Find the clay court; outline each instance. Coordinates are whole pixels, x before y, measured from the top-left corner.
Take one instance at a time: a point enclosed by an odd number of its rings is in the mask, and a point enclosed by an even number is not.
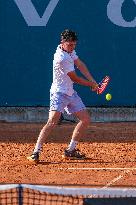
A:
[[[69,123],[65,122],[57,126],[55,130],[44,145],[39,164],[31,164],[26,158],[32,151],[38,135],[44,124],[42,123],[10,123],[0,122],[0,174],[1,172],[0,181],[2,183],[24,183],[35,184],[66,185],[71,185],[97,187],[132,187],[136,186],[136,122],[106,123],[92,123],[86,133],[78,147],[83,152],[87,155],[88,159],[81,161],[71,161],[62,159],[63,150],[68,144],[73,128],[74,130],[75,123]]]

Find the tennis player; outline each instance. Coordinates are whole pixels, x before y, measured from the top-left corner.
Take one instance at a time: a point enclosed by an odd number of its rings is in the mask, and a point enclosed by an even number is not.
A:
[[[73,82],[84,86],[88,86],[91,90],[96,91],[98,87],[98,85],[90,73],[87,67],[80,59],[76,54],[75,49],[77,42],[77,34],[73,31],[66,29],[61,34],[60,44],[58,46],[54,55],[53,66],[53,82],[51,86],[50,93],[50,105],[49,118],[47,122],[40,132],[38,139],[33,152],[31,156],[27,157],[28,161],[39,162],[39,155],[41,151],[43,144],[51,132],[55,127],[57,125],[60,118],[61,114],[65,111],[70,114],[74,114],[79,120],[79,121],[74,130],[72,135],[71,140],[67,148],[64,150],[63,157],[69,159],[86,159],[85,154],[81,153],[78,149],[76,149],[78,143],[80,139],[83,135],[85,130],[88,126],[90,122],[90,117],[88,113],[84,104],[81,99],[73,88]],[[82,73],[83,77],[79,77],[75,71],[75,66]]]

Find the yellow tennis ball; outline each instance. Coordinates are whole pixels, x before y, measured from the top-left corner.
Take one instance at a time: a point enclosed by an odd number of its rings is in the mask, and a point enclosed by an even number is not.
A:
[[[110,101],[112,99],[112,95],[108,93],[107,95],[106,93],[106,100]]]

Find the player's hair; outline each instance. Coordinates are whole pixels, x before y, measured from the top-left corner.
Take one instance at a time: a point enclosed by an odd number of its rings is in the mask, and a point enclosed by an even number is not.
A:
[[[68,29],[64,30],[61,34],[61,42],[64,41],[77,41],[78,40],[77,35],[74,31]]]

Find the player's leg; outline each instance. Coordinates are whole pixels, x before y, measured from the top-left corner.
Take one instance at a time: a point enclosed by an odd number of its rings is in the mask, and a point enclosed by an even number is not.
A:
[[[60,118],[61,114],[60,112],[56,111],[50,111],[49,116],[49,118],[46,124],[42,129],[40,132],[37,142],[35,147],[34,152],[38,152],[40,151],[43,144],[53,129],[54,129],[58,122]]]
[[[38,139],[33,152],[31,156],[27,157],[28,160],[31,161],[37,162],[39,159],[39,154],[41,150],[43,143],[44,143],[51,132],[55,127],[58,123],[59,119],[61,115],[61,112],[55,111],[50,111],[49,116],[49,118],[47,122],[40,132]]]
[[[79,141],[83,135],[85,131],[90,123],[90,116],[87,110],[85,109],[86,110],[82,110],[78,112],[74,113],[79,120],[79,121],[74,130],[72,136],[72,140],[75,141]]]
[[[58,123],[59,120],[62,112],[64,111],[64,108],[67,104],[67,100],[66,102],[65,95],[62,93],[51,93],[50,98],[50,107],[49,118],[46,124],[42,129],[40,133],[32,155],[30,157],[26,158],[31,161],[38,161],[39,157],[39,153],[43,144],[51,132]]]
[[[84,159],[86,158],[84,154],[80,153],[80,151],[76,149],[76,147],[79,141],[83,135],[84,135],[85,131],[90,123],[90,117],[87,111],[88,110],[83,110],[75,113],[76,117],[80,120],[79,121],[74,130],[72,136],[70,144],[69,144],[67,149],[64,152],[64,153],[63,157],[69,159]]]
[[[73,113],[79,120],[79,121],[74,130],[72,136],[71,141],[64,153],[64,156],[70,156],[69,158],[73,159],[72,158],[72,156],[75,156],[75,158],[83,158],[83,156],[78,153],[76,149],[78,142],[83,135],[84,135],[85,129],[87,129],[88,126],[90,122],[90,116],[84,104],[81,99],[77,94],[76,91],[72,97],[71,96],[71,101],[69,105],[67,106],[69,113]]]

